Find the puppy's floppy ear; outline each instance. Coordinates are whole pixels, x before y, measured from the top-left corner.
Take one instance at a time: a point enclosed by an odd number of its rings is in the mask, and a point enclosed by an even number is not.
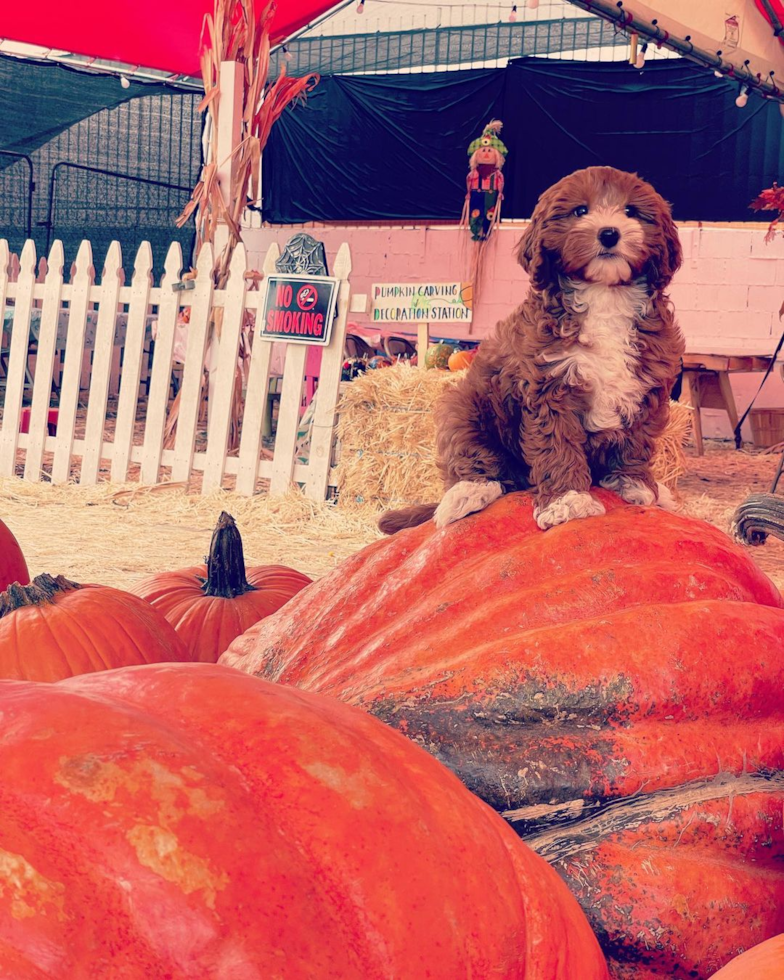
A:
[[[657,216],[661,236],[658,254],[651,259],[648,265],[648,278],[651,288],[655,290],[661,290],[666,288],[682,263],[682,250],[676,225],[672,218],[669,205],[662,200],[661,207]]]
[[[516,257],[523,268],[529,275],[534,288],[541,290],[546,290],[557,283],[557,273],[553,254],[545,248],[542,239],[542,216],[538,205],[527,229],[516,248]]]

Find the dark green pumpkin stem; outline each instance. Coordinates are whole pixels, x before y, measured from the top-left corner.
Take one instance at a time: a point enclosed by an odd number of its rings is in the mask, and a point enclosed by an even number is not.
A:
[[[66,579],[62,574],[55,577],[48,574],[42,574],[35,577],[30,584],[24,586],[17,583],[10,584],[6,591],[0,594],[0,618],[11,613],[24,606],[35,606],[55,602],[58,595],[71,591],[81,589],[81,585]]]
[[[210,552],[206,558],[207,568],[207,577],[202,587],[204,595],[231,598],[254,590],[254,586],[247,582],[242,540],[232,515],[222,511],[211,539]]]

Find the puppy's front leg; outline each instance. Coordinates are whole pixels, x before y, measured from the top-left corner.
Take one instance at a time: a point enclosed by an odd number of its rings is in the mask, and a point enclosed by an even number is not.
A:
[[[524,419],[522,437],[523,454],[531,467],[532,482],[537,490],[534,517],[539,527],[544,530],[573,519],[599,516],[605,513],[603,505],[590,495],[591,475],[585,452],[586,435],[582,422],[576,413],[543,405]]]

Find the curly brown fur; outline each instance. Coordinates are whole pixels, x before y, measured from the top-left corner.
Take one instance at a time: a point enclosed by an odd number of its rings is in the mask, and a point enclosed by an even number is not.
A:
[[[601,511],[601,505],[587,496],[590,486],[603,482],[634,502],[655,501],[658,490],[649,465],[656,439],[666,427],[670,392],[678,373],[684,344],[665,290],[682,259],[677,233],[667,203],[640,177],[607,167],[592,167],[565,177],[542,195],[518,248],[518,258],[532,282],[525,302],[483,342],[464,379],[444,394],[437,409],[439,463],[446,492],[463,482],[500,484],[504,491],[533,488],[540,527]],[[435,519],[444,524],[465,515],[448,509],[448,492]],[[396,522],[387,515],[385,524],[392,530]],[[403,524],[420,523],[419,513]],[[421,510],[421,520],[429,519],[428,508]]]

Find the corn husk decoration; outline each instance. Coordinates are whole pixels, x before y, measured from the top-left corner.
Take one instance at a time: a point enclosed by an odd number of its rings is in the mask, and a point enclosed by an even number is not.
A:
[[[214,13],[206,15],[202,35],[205,44],[200,58],[205,95],[198,108],[207,114],[206,126],[209,136],[207,159],[190,200],[175,223],[181,228],[194,215],[196,223],[196,254],[207,241],[214,245],[217,227],[224,223],[228,232],[227,240],[217,257],[213,274],[216,288],[225,287],[234,250],[242,238],[242,219],[248,204],[259,199],[261,155],[274,124],[288,105],[304,98],[320,79],[316,73],[297,78],[287,77],[285,60],[281,60],[278,78],[269,82],[270,56],[270,31],[276,9],[275,0],[215,0]],[[218,168],[227,161],[217,159],[217,138],[220,113],[219,81],[221,65],[230,61],[243,63],[243,107],[240,139],[232,154],[235,163],[228,204],[224,200],[218,180]],[[237,448],[242,407],[242,371],[238,366],[233,411],[229,448]],[[171,407],[167,428],[167,447],[174,442],[179,403],[179,395]],[[220,337],[220,309],[215,309],[210,331]]]

